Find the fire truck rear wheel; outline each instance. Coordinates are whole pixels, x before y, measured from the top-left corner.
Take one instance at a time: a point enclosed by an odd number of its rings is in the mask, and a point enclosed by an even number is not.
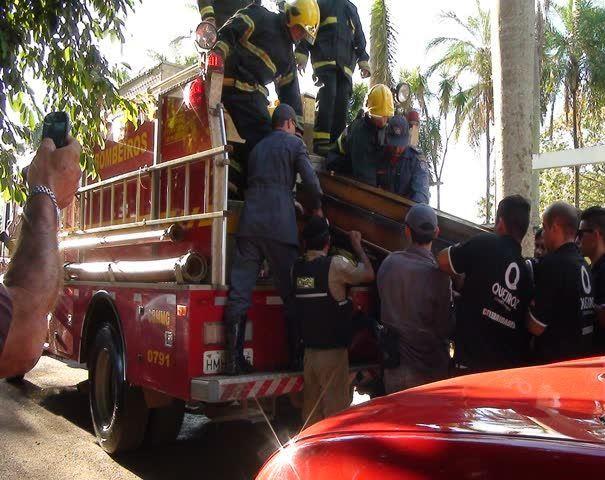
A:
[[[91,415],[96,435],[101,447],[110,454],[136,449],[141,445],[144,438],[148,417],[148,413],[143,394],[140,388],[129,385],[125,378],[125,367],[121,341],[118,333],[115,328],[108,324],[104,324],[97,332],[90,353],[88,364],[90,391],[89,396]]]
[[[180,431],[183,422],[185,410],[185,402],[179,399],[173,399],[170,405],[165,407],[151,409],[149,415],[149,420],[145,440],[148,445],[154,446],[175,441]]]

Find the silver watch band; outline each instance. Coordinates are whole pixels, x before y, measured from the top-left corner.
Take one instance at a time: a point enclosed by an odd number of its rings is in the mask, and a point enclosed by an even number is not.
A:
[[[51,200],[55,208],[56,213],[57,217],[57,225],[60,225],[60,212],[56,198],[55,194],[50,188],[44,185],[34,185],[29,189],[29,193],[28,198],[31,198],[39,194],[44,194],[48,196]]]

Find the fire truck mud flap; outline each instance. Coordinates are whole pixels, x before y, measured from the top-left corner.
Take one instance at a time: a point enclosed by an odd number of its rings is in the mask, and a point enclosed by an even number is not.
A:
[[[304,382],[302,372],[272,372],[268,373],[257,373],[235,376],[205,376],[193,378],[191,382],[191,400],[209,403],[218,403],[257,398],[274,397],[291,393],[302,391]],[[380,367],[376,365],[365,365],[361,366],[351,366],[350,371],[350,380],[353,385],[362,385],[376,379],[380,373]]]

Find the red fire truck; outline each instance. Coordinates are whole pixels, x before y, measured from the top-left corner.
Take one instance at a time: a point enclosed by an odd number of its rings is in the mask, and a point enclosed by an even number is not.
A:
[[[300,392],[303,386],[302,373],[285,371],[287,355],[281,297],[260,278],[249,314],[244,352],[258,373],[238,376],[221,376],[225,361],[225,335],[222,320],[227,294],[231,236],[236,230],[241,202],[228,200],[229,145],[225,117],[221,104],[222,70],[218,60],[210,56],[206,68],[193,67],[177,72],[149,88],[157,103],[155,119],[143,122],[138,128],[126,127],[123,137],[117,136],[96,153],[96,164],[100,179],[89,181],[80,189],[74,207],[64,212],[60,244],[64,259],[65,285],[55,310],[48,320],[48,354],[86,364],[89,372],[89,393],[91,416],[100,445],[110,453],[136,448],[145,440],[155,443],[174,439],[178,433],[186,404],[196,403],[211,418],[239,409],[241,415],[249,415],[260,408],[273,413],[276,397]],[[371,309],[369,288],[357,288],[351,293],[359,311]],[[375,376],[376,368],[357,366],[351,368],[352,383]],[[375,360],[375,348],[365,354],[353,356],[354,362]]]

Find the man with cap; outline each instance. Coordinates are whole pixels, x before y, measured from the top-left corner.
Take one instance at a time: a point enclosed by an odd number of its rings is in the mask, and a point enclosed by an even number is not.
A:
[[[496,214],[495,232],[479,234],[464,243],[455,245],[441,251],[437,257],[440,269],[453,276],[464,275],[464,281],[456,312],[455,357],[457,372],[461,374],[523,366],[527,359],[530,338],[526,329],[526,319],[532,294],[532,285],[530,273],[521,254],[521,242],[529,227],[530,203],[520,195],[512,195],[504,198],[499,202]]]
[[[430,199],[429,186],[430,173],[427,161],[415,147],[410,144],[410,131],[407,119],[400,115],[396,115],[388,120],[386,142],[383,160],[377,171],[377,186],[410,199],[416,202],[428,204]]]
[[[291,362],[295,363],[300,341],[293,321],[291,295],[291,268],[298,255],[298,236],[293,191],[298,174],[308,191],[313,212],[321,215],[321,189],[316,174],[311,165],[305,143],[296,134],[296,113],[292,107],[283,103],[275,109],[272,118],[273,131],[256,145],[250,155],[248,167],[248,186],[233,253],[230,282],[230,290],[225,310],[224,320],[226,324],[229,359],[226,372],[233,375],[250,371],[251,367],[243,356],[243,350],[247,312],[251,304],[251,296],[264,259],[268,261],[276,286],[284,302]]]
[[[384,155],[384,147],[386,139],[386,127],[388,120],[394,115],[394,105],[392,93],[388,86],[381,84],[376,84],[369,90],[365,105],[365,111],[361,111],[351,124],[347,126],[328,155],[327,168],[343,174],[348,174],[360,181],[377,187],[377,169]]]
[[[325,218],[313,215],[303,230],[303,236],[306,252],[304,256],[296,261],[292,269],[292,273],[295,296],[294,305],[301,328],[303,342],[305,347],[304,358],[304,388],[303,421],[307,426],[350,406],[351,394],[349,379],[348,347],[351,338],[353,310],[351,300],[347,298],[347,286],[374,281],[374,271],[371,263],[361,245],[361,233],[352,230],[349,235],[353,251],[359,258],[361,262],[357,265],[342,256],[328,256],[330,245],[329,225]]]
[[[451,313],[451,281],[448,275],[441,271],[431,250],[433,241],[440,234],[436,215],[432,208],[427,205],[418,204],[412,207],[408,212],[405,219],[405,236],[409,244],[408,249],[391,253],[383,262],[378,272],[377,284],[381,302],[381,321],[397,339],[399,358],[399,366],[384,371],[384,383],[387,394],[445,378],[448,374],[449,360],[449,343],[454,327],[453,317]]]

